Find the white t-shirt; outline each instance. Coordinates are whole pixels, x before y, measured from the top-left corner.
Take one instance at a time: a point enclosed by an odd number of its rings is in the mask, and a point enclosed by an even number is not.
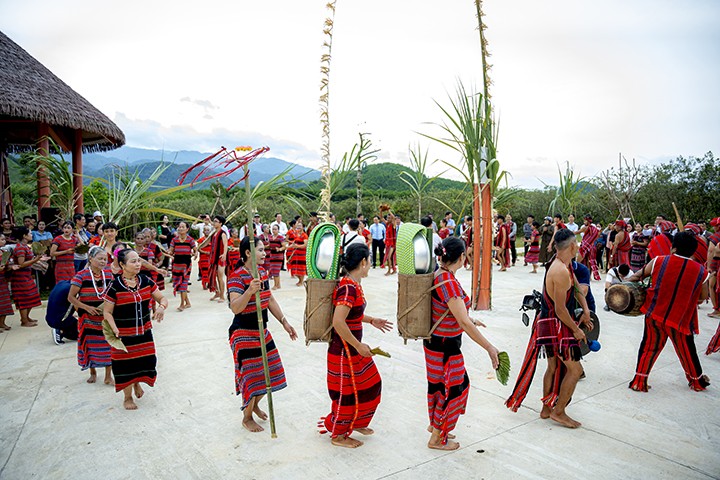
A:
[[[279,230],[278,234],[285,236],[287,235],[288,230],[287,226],[285,222],[282,222],[278,223],[277,221],[273,221],[270,225],[270,229],[272,232],[272,227],[273,225],[277,225]]]
[[[433,236],[433,244],[432,249],[433,247],[433,253],[438,246],[442,244],[442,240],[440,236],[436,233],[434,231]]]
[[[346,222],[342,227],[343,234],[348,234],[350,232],[350,228],[348,224]]]
[[[343,248],[347,248],[351,244],[355,243],[362,244],[366,244],[365,239],[362,235],[357,232],[351,232],[347,233],[342,236],[342,242]]]
[[[606,282],[611,284],[615,284],[622,283],[627,277],[632,276],[634,272],[630,270],[627,276],[623,277],[618,273],[617,268],[614,267],[609,270],[606,277]]]
[[[574,233],[576,233],[579,229],[579,227],[575,222],[566,224],[566,227],[571,231]]]

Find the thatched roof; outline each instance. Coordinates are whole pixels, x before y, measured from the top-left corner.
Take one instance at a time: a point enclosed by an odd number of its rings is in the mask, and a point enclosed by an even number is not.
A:
[[[7,145],[7,150],[16,152],[32,149],[37,139],[37,122],[46,123],[58,131],[71,135],[74,130],[82,130],[83,151],[113,150],[125,144],[125,137],[122,131],[107,117],[4,34],[0,31],[0,144]]]

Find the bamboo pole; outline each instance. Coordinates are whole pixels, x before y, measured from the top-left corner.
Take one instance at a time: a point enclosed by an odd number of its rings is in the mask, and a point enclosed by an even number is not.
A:
[[[264,324],[262,314],[260,292],[255,292],[255,300],[258,323],[258,327],[266,388],[266,393],[268,401],[269,416],[271,432],[271,438],[277,438],[274,415],[271,384],[265,339]],[[248,227],[246,229],[249,237],[251,269],[251,273],[254,279],[259,279],[259,274],[255,255],[254,226],[252,223],[253,213],[251,192],[248,166],[244,165],[243,169],[245,177],[245,182],[247,214]]]

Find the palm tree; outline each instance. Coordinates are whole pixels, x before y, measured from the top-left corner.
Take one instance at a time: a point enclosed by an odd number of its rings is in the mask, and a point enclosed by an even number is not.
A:
[[[420,145],[416,145],[415,149],[409,148],[410,156],[411,172],[404,171],[400,173],[400,179],[410,187],[413,197],[417,200],[418,208],[418,221],[422,216],[422,200],[432,183],[443,173],[430,177],[427,176],[428,156],[428,150],[422,151]]]

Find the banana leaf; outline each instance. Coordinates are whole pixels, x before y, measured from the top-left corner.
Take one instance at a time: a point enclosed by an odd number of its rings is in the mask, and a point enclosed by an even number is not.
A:
[[[379,355],[384,356],[388,358],[391,358],[391,355],[378,347],[371,349],[371,353],[372,353],[375,355]]]
[[[110,346],[116,349],[121,350],[127,353],[128,351],[120,338],[115,336],[110,325],[106,319],[103,319],[102,323],[103,329],[103,333],[106,340]]]
[[[8,250],[2,250],[2,252],[0,262],[0,266],[5,266],[12,255],[12,251]]]
[[[31,246],[31,249],[34,255],[41,255],[45,254],[47,250],[46,246],[39,242],[33,242]]]
[[[503,385],[507,385],[509,377],[510,367],[510,362],[509,355],[505,352],[498,352],[498,358],[499,362],[498,367],[496,371],[496,376],[499,382]]]

